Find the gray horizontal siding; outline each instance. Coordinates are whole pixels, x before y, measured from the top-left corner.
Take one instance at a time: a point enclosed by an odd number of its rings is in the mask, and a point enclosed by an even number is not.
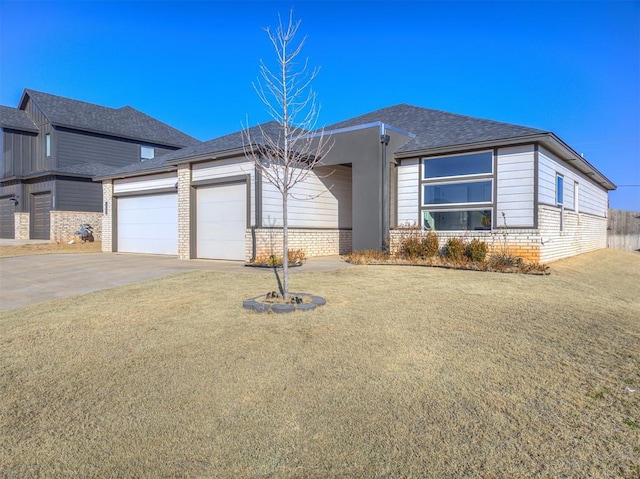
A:
[[[161,147],[155,147],[155,151],[154,153],[155,157],[157,157],[175,150]]]
[[[140,160],[140,148],[138,143],[92,134],[58,128],[56,132],[57,142],[57,167],[61,168],[87,162],[104,164],[110,166],[123,166],[131,164]]]
[[[102,184],[90,181],[84,181],[77,179],[57,179],[56,189],[57,193],[55,209],[63,211],[73,211],[96,212],[102,211]]]
[[[57,152],[57,167],[61,168],[82,163],[99,163],[110,166],[126,166],[140,161],[140,145],[142,144],[155,147],[155,157],[171,151],[172,149],[143,142],[139,142],[102,135],[84,132],[63,128],[56,128]]]

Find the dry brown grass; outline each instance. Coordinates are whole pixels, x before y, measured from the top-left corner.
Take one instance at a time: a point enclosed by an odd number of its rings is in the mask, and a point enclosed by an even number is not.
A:
[[[0,246],[0,258],[18,256],[41,254],[70,253],[94,253],[101,252],[101,242],[97,242],[74,243],[75,244],[61,243],[43,243],[19,245],[6,245]]]
[[[315,312],[284,316],[255,314],[241,309],[241,300],[273,287],[274,281],[266,275],[239,275],[200,271],[0,313],[0,477],[363,477],[629,477],[640,475],[640,297],[640,255],[606,250],[553,264],[552,276],[509,275],[428,268],[362,266],[331,273],[299,274],[292,278],[292,290],[324,295],[329,303]]]

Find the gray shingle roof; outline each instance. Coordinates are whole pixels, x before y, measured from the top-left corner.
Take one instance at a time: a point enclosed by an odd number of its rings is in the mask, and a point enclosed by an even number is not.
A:
[[[167,162],[165,157],[169,154],[166,154],[141,162],[134,163],[123,167],[112,167],[104,172],[93,175],[94,179],[99,178],[106,178],[122,176],[127,176],[131,174],[145,173],[147,171],[162,169],[166,170],[175,169],[175,167],[171,167]]]
[[[200,144],[165,154],[163,158],[173,163],[177,162],[182,159],[196,156],[219,153],[243,148],[247,142],[245,131],[241,130],[221,137],[216,138]],[[279,125],[276,121],[271,121],[253,127],[248,130],[251,139],[251,143],[256,146],[265,144],[263,133],[272,139],[279,140],[281,135],[281,129]]]
[[[198,144],[198,140],[129,106],[115,109],[36,91],[26,88],[25,93],[33,100],[52,124],[80,130],[95,132],[157,144],[181,147]]]
[[[404,104],[400,104],[378,110],[341,122],[325,127],[325,131],[355,126],[379,121],[417,135],[416,137],[400,148],[398,152],[418,151],[433,148],[461,145],[485,141],[499,140],[548,133],[542,130],[516,125],[461,115]]]
[[[107,175],[118,169],[115,167],[94,162],[87,162],[68,166],[56,169],[54,173],[78,175],[88,177],[94,177]]]
[[[162,155],[146,161],[129,165],[107,173],[103,176],[112,176],[128,175],[134,173],[142,173],[148,170],[154,170],[169,166],[190,158],[209,155],[214,156],[224,152],[242,149],[245,145],[246,139],[244,132],[242,130],[233,133]],[[264,144],[264,140],[262,132],[272,138],[277,139],[281,131],[277,122],[271,121],[249,129],[252,142],[255,146]],[[97,178],[101,175],[95,175]]]
[[[39,130],[37,127],[24,111],[19,109],[0,105],[0,127],[5,128],[9,128],[21,131],[38,132]]]

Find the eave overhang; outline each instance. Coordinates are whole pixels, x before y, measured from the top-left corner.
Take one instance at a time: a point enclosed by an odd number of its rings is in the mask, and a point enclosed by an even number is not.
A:
[[[538,144],[545,147],[555,154],[561,159],[591,179],[606,190],[616,190],[616,185],[607,178],[585,159],[553,133],[545,133],[504,139],[476,142],[463,144],[449,145],[440,147],[401,152],[396,152],[393,156],[397,159],[405,159],[409,158],[433,156],[463,151],[478,150],[489,148],[512,146],[518,146],[530,144]]]

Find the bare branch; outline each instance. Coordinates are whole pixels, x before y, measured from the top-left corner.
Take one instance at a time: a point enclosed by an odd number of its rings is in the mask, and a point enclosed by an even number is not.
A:
[[[286,24],[279,14],[276,29],[264,28],[275,53],[274,67],[270,67],[261,59],[259,65],[259,77],[252,85],[259,99],[265,106],[267,112],[278,125],[275,129],[271,123],[251,128],[247,124],[243,129],[243,144],[245,156],[253,161],[257,173],[276,188],[282,196],[283,219],[283,278],[285,299],[288,294],[288,198],[303,199],[312,199],[320,196],[313,194],[304,195],[295,191],[295,187],[307,179],[331,148],[332,142],[325,136],[324,131],[315,132],[319,111],[316,94],[310,86],[319,73],[319,68],[309,69],[308,59],[297,61],[306,42],[306,35],[296,42],[296,38],[301,22],[293,19],[293,10],[290,10]]]

